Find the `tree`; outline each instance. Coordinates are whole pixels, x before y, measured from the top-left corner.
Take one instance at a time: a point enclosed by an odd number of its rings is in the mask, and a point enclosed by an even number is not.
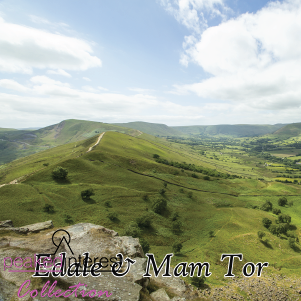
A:
[[[279,228],[275,225],[271,225],[269,226],[269,230],[273,235],[277,235],[278,237],[279,233]]]
[[[257,234],[259,239],[262,240],[262,239],[266,234],[266,233],[262,231],[258,231]]]
[[[65,222],[69,224],[75,223],[74,222],[71,216],[69,215],[65,215]]]
[[[163,182],[164,189],[165,188],[167,187],[167,183],[165,182]]]
[[[107,200],[107,201],[104,202],[104,206],[108,208],[112,208],[112,206],[111,202]]]
[[[206,175],[206,176],[203,177],[204,180],[210,180],[210,177]]]
[[[172,247],[174,253],[176,254],[180,253],[183,246],[182,247],[182,243],[174,243]]]
[[[264,227],[269,228],[272,223],[272,221],[271,220],[267,218],[263,218],[262,221]]]
[[[278,205],[281,206],[285,206],[287,204],[287,200],[286,197],[280,197],[278,200]]]
[[[90,200],[90,197],[94,195],[95,195],[94,190],[92,188],[88,188],[90,189],[87,189],[81,192],[81,196],[83,200]]]
[[[49,213],[54,213],[55,212],[54,207],[53,205],[47,204],[43,207],[43,211]]]
[[[173,214],[171,216],[171,220],[174,221],[175,221],[180,217],[178,212],[176,211],[177,212],[173,212]]]
[[[135,222],[131,222],[125,227],[124,231],[124,235],[127,236],[132,236],[134,238],[139,237],[141,233],[141,231],[137,223]]]
[[[272,204],[270,201],[267,201],[259,208],[264,211],[268,211],[272,210],[273,205]]]
[[[57,180],[64,180],[66,179],[68,174],[68,170],[67,169],[60,166],[56,167],[52,172],[52,177]]]
[[[209,237],[214,237],[214,232],[215,231],[211,230],[209,232]]]
[[[172,223],[172,232],[175,234],[180,234],[183,230],[182,231],[183,226],[182,222],[178,220],[174,221]]]
[[[157,154],[153,154],[153,158],[158,159],[160,156]]]
[[[278,217],[278,222],[281,223],[285,223],[289,224],[291,221],[291,217],[289,215],[283,214],[279,214]]]
[[[197,174],[196,173],[192,173],[191,176],[194,178],[199,178]]]
[[[152,208],[155,213],[160,214],[161,214],[166,210],[167,206],[167,201],[164,199],[159,198],[155,200],[154,200],[152,204]]]
[[[146,228],[150,228],[151,226],[152,217],[151,216],[149,213],[144,213],[144,214],[136,219],[137,224],[140,228],[142,227]]]
[[[207,278],[203,275],[199,277],[197,276],[193,276],[191,279],[191,284],[198,288],[201,288],[204,283],[205,283],[206,279]]]
[[[162,190],[161,188],[159,192],[162,196],[165,195],[166,190],[162,188]]]
[[[187,195],[189,199],[190,197],[190,200],[193,196],[193,192],[189,191]]]
[[[144,194],[146,195],[143,195],[142,199],[145,201],[149,201],[149,199],[148,195]]]
[[[107,217],[112,221],[117,221],[118,219],[118,214],[115,212],[112,212],[108,213]]]
[[[149,252],[150,246],[149,242],[143,238],[140,238],[139,241],[144,253],[145,254]]]
[[[277,215],[281,213],[281,210],[277,208],[273,208],[272,211],[273,214]]]

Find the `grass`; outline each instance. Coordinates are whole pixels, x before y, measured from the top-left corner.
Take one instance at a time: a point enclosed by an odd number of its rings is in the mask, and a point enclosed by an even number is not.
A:
[[[278,273],[280,268],[287,275],[300,276],[301,254],[289,248],[287,240],[272,235],[262,226],[261,219],[267,217],[274,221],[277,217],[271,213],[245,207],[249,204],[261,206],[266,200],[270,200],[276,208],[279,195],[300,195],[301,191],[300,186],[256,180],[259,168],[250,172],[254,174],[254,178],[228,179],[212,178],[208,181],[192,178],[190,171],[181,171],[174,167],[156,163],[152,154],[158,154],[165,159],[210,167],[215,167],[221,171],[230,168],[233,173],[255,166],[252,158],[247,159],[241,155],[241,150],[225,149],[225,156],[246,163],[228,163],[206,158],[188,145],[181,145],[144,134],[138,137],[134,137],[109,130],[100,142],[91,152],[86,153],[87,149],[96,142],[97,137],[56,147],[13,161],[0,169],[0,183],[7,183],[12,180],[24,176],[21,184],[3,186],[0,190],[0,220],[12,219],[15,227],[51,219],[56,227],[67,226],[66,215],[70,215],[74,223],[87,222],[99,224],[122,233],[125,226],[145,212],[149,212],[152,217],[152,228],[142,230],[142,235],[151,245],[150,252],[154,253],[158,262],[168,253],[172,252],[174,241],[183,243],[182,253],[172,258],[172,265],[182,261],[193,262],[210,262],[213,275],[209,277],[207,283],[212,285],[223,284],[223,276],[226,272],[227,262],[220,262],[221,253],[243,253],[243,262],[236,262],[234,272],[241,275],[242,265],[248,261],[259,262],[268,261],[271,266],[264,273]],[[292,224],[296,226],[295,232],[300,234],[301,224],[299,217],[301,213],[301,203],[298,196],[288,196],[288,200],[295,202],[292,207],[280,208],[284,213],[292,216]],[[183,232],[178,236],[171,231],[171,216],[174,211],[178,211],[183,225]],[[161,196],[167,200],[167,210],[161,215],[152,212],[152,201]],[[69,172],[67,181],[57,182],[53,180],[51,173],[56,166],[67,168]],[[88,203],[81,198],[81,191],[92,187],[95,194]],[[256,235],[259,230],[266,232],[267,244],[262,243]],[[51,214],[44,212],[43,207],[47,204],[54,206],[55,212]],[[106,216],[111,212],[118,213],[118,220],[112,221]],[[164,197],[159,194],[165,181],[169,182]],[[108,201],[112,204],[110,209],[104,203]],[[149,196],[148,200],[143,199],[144,194]],[[209,236],[210,231],[214,232],[214,237]],[[220,193],[233,193],[237,196]],[[205,190],[209,192],[198,191],[193,189]],[[43,163],[50,163],[46,168]],[[148,177],[152,174],[158,178]],[[188,193],[193,192],[192,198]]]

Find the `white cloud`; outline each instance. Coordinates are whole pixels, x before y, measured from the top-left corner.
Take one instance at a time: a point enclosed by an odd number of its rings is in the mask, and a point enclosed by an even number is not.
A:
[[[110,91],[108,89],[100,86],[96,87],[100,90],[105,91]]]
[[[91,47],[86,41],[75,38],[53,33],[46,31],[25,26],[9,23],[0,18],[0,71],[7,72],[14,72],[31,74],[34,67],[35,68],[43,69],[47,68],[54,69],[79,70],[86,70],[89,68],[101,66],[101,60],[92,54],[93,52]]]
[[[13,90],[20,92],[28,92],[31,90],[26,87],[13,80],[7,79],[3,79],[1,80],[0,81],[0,86],[6,89]]]
[[[224,0],[161,0],[161,5],[171,14],[175,17],[178,22],[182,24],[189,29],[199,34],[207,27],[207,21],[204,15],[204,12],[212,16],[218,16],[225,17],[223,12],[229,9],[224,5]]]
[[[29,16],[29,17],[32,22],[38,24],[42,24],[58,27],[58,26],[61,27],[69,27],[69,25],[65,23],[61,22],[57,23],[53,22],[51,22],[48,20],[44,18],[38,16],[32,15]]]
[[[200,108],[192,106],[184,106],[168,101],[163,101],[154,96],[143,94],[126,95],[115,93],[105,93],[92,89],[74,89],[69,84],[54,80],[44,76],[35,76],[30,79],[30,89],[15,82],[13,84],[16,90],[23,90],[29,93],[22,96],[5,93],[0,93],[0,119],[3,123],[8,122],[8,116],[14,116],[14,120],[15,126],[22,123],[24,115],[29,119],[43,120],[42,116],[45,116],[45,120],[50,120],[52,115],[52,120],[61,120],[69,118],[74,118],[105,121],[111,122],[116,121],[125,121],[136,116],[139,119],[149,120],[149,116],[162,116],[161,120],[167,116],[172,120],[173,116],[178,116],[178,121],[184,116],[195,119],[202,115]],[[8,127],[11,124],[6,123]]]
[[[301,38],[301,1],[290,0],[282,2],[271,2],[268,6],[253,14],[244,14],[235,19],[224,22],[217,26],[206,29],[200,39],[188,50],[189,58],[213,76],[198,83],[189,85],[175,86],[175,93],[184,93],[190,90],[205,99],[215,99],[233,101],[244,103],[249,107],[258,108],[264,110],[297,109],[301,108]]]
[[[139,93],[141,93],[141,94],[153,92],[153,90],[151,89],[135,88],[128,88],[128,90]]]
[[[84,77],[82,78],[86,81],[90,81],[92,80],[87,77]]]
[[[98,90],[88,85],[84,85],[86,86],[82,86],[82,88],[84,91],[96,93],[99,92]]]
[[[61,75],[67,77],[71,77],[71,75],[62,69],[58,69],[56,70],[49,70],[45,73],[50,74]]]

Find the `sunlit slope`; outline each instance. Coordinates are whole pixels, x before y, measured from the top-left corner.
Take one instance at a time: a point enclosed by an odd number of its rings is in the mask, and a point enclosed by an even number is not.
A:
[[[139,135],[140,133],[136,130],[131,129],[109,124],[98,122],[71,119],[60,122],[60,123],[36,130],[22,130],[0,129],[0,165],[25,156],[56,146],[72,142],[83,140],[105,131],[116,131],[132,135]]]
[[[177,150],[155,139],[148,141],[143,134],[137,138],[114,132],[107,132],[99,143],[90,153],[85,152],[96,143],[97,137],[75,143],[66,144],[13,162],[5,169],[0,169],[3,182],[27,174],[21,184],[0,187],[0,220],[12,219],[16,226],[52,219],[56,227],[65,226],[71,219],[73,223],[90,222],[102,225],[122,232],[125,226],[147,211],[152,217],[152,228],[142,230],[141,236],[150,242],[151,250],[160,261],[166,253],[171,253],[173,243],[182,241],[183,247],[182,254],[174,257],[173,264],[180,261],[209,261],[214,276],[208,279],[208,283],[220,283],[227,265],[219,261],[221,253],[244,253],[244,262],[252,261],[256,263],[266,261],[278,268],[282,267],[282,272],[298,274],[301,266],[301,255],[289,248],[287,240],[271,235],[261,224],[262,217],[268,217],[274,222],[277,216],[261,210],[245,208],[249,205],[261,206],[266,200],[270,200],[275,208],[277,204],[278,195],[301,195],[298,185],[286,185],[279,183],[266,183],[253,179],[235,179],[211,178],[205,181],[200,173],[198,178],[192,178],[192,172],[174,167],[160,164],[155,161],[153,154],[174,161],[198,164],[197,158],[190,157],[186,150]],[[292,216],[292,224],[296,226],[295,232],[299,234],[301,207],[298,196],[288,196],[289,201],[295,202],[292,207],[281,208],[282,212]],[[69,169],[67,181],[57,182],[52,179],[51,172],[57,165]],[[179,218],[183,225],[183,232],[177,236],[172,230],[171,214],[176,211],[179,213]],[[152,203],[157,197],[167,200],[167,208],[162,215],[153,212]],[[81,197],[81,191],[93,187],[95,194],[90,201],[84,201]],[[258,230],[265,231],[269,242],[265,244],[259,241],[257,234]],[[53,205],[55,212],[51,214],[43,211],[45,204]],[[115,221],[111,221],[107,214],[115,212],[119,218]],[[236,263],[235,271],[241,270],[241,263]],[[214,237],[209,238],[209,231],[214,231]],[[163,188],[167,191],[162,196],[159,191]],[[46,168],[43,163],[51,163]],[[276,271],[272,266],[269,270]],[[169,183],[164,188],[164,182]]]

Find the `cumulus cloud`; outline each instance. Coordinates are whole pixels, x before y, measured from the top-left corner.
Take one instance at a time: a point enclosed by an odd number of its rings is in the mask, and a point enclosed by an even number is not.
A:
[[[179,94],[191,91],[203,98],[242,102],[251,107],[267,110],[272,109],[276,110],[280,109],[301,108],[301,88],[300,84],[301,78],[301,40],[297,37],[301,36],[301,1],[290,0],[282,2],[272,2],[258,12],[253,14],[245,13],[236,18],[223,22],[219,25],[206,29],[201,36],[188,50],[189,59],[202,67],[204,71],[210,73],[211,77],[195,84],[179,86],[175,86],[175,93]]]
[[[84,77],[82,78],[86,81],[91,81],[91,79],[87,77]]]
[[[6,93],[0,93],[0,118],[4,123],[9,113],[13,117],[16,125],[24,116],[28,116],[29,120],[35,119],[35,116],[45,116],[45,120],[50,120],[51,115],[53,120],[60,120],[68,118],[74,118],[105,121],[111,122],[116,121],[125,121],[136,116],[138,120],[144,116],[144,120],[150,120],[150,116],[178,116],[178,121],[180,116],[184,116],[194,118],[201,116],[201,109],[193,106],[184,106],[168,101],[163,101],[154,96],[138,93],[127,95],[116,93],[105,93],[87,86],[82,89],[75,89],[68,84],[50,78],[46,76],[35,76],[30,79],[30,84],[26,86],[7,80],[0,81],[0,86],[4,85],[9,86],[14,90],[28,92],[22,96]]]
[[[101,66],[101,60],[92,54],[93,52],[91,47],[86,41],[64,35],[51,33],[46,31],[25,26],[9,23],[0,17],[0,71],[7,72],[14,72],[31,74],[34,68],[44,69],[47,68],[54,69],[77,70],[86,70],[89,68]]]
[[[31,90],[26,87],[13,80],[9,79],[3,79],[1,80],[0,81],[0,87],[10,90],[14,90],[20,92],[28,92]]]
[[[67,77],[71,77],[71,75],[62,69],[58,69],[56,70],[49,70],[45,73],[50,74],[61,75]]]

